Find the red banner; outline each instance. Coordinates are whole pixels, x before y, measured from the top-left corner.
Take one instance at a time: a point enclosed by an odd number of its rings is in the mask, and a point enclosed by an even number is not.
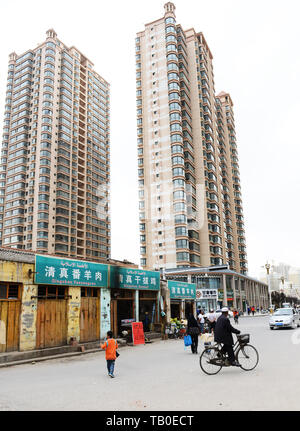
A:
[[[133,343],[134,345],[145,344],[144,332],[143,327],[143,323],[141,322],[136,322],[132,323],[132,333]]]

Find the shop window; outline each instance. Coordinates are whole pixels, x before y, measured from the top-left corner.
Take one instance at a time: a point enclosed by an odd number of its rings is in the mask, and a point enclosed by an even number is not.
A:
[[[38,288],[38,298],[41,299],[66,299],[67,293],[67,289],[63,287],[57,286],[49,286],[39,285]]]
[[[156,299],[157,293],[156,291],[144,291],[140,290],[139,293],[140,300],[141,299]]]
[[[0,284],[0,300],[12,299],[17,300],[15,299],[19,299],[19,285],[11,285],[7,283],[8,284]]]
[[[18,299],[19,287],[18,285],[9,285],[8,288],[8,299]]]
[[[5,285],[0,285],[0,299],[6,299],[7,297],[7,286]]]
[[[128,299],[133,299],[134,297],[134,291],[129,289],[113,289],[112,292],[112,298],[117,299],[123,298]]]
[[[81,297],[98,297],[98,293],[99,289],[94,288],[82,287],[81,288]]]
[[[48,295],[49,297],[52,296],[56,297],[56,286],[49,286],[48,289]]]
[[[65,288],[61,287],[58,287],[57,292],[57,297],[60,298],[64,298],[65,296]]]
[[[39,286],[38,289],[38,296],[46,296],[46,287],[44,286]]]

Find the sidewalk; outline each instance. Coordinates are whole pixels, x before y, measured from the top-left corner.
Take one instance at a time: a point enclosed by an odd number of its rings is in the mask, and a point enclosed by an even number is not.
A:
[[[102,341],[98,340],[93,342],[81,343],[75,346],[68,345],[37,350],[22,352],[17,351],[11,352],[0,353],[0,368],[23,364],[34,363],[54,359],[59,359],[83,355],[88,353],[103,352],[99,346]],[[161,333],[147,333],[146,335],[147,339],[151,342],[161,338]],[[119,348],[133,345],[132,343],[128,343],[123,339],[117,338]]]
[[[270,315],[270,313],[255,313],[254,316],[253,316],[251,312],[251,315],[248,315],[248,313],[244,313],[242,316],[238,316],[240,317],[266,317]]]

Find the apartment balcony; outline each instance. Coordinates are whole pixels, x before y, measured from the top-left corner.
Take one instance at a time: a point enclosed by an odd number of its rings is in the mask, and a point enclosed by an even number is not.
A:
[[[77,235],[78,235],[80,230],[83,231],[84,231],[84,216],[83,216],[79,214],[77,214]]]
[[[78,167],[78,179],[81,179],[79,180],[84,181],[84,179],[85,171],[83,167],[79,166]]]
[[[85,200],[82,198],[80,198],[79,195],[77,199],[78,205],[83,206],[84,206]]]

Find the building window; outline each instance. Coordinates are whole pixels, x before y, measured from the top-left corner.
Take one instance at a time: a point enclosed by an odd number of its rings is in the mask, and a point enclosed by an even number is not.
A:
[[[58,286],[53,286],[39,285],[38,288],[38,297],[42,299],[65,299],[65,298],[68,293],[68,292],[67,288]]]
[[[81,287],[81,297],[97,297],[100,295],[98,295],[100,290],[95,288]]]
[[[18,285],[12,285],[5,283],[6,284],[1,283],[0,286],[0,301],[3,300],[14,300],[19,299],[20,290],[20,286]]]

